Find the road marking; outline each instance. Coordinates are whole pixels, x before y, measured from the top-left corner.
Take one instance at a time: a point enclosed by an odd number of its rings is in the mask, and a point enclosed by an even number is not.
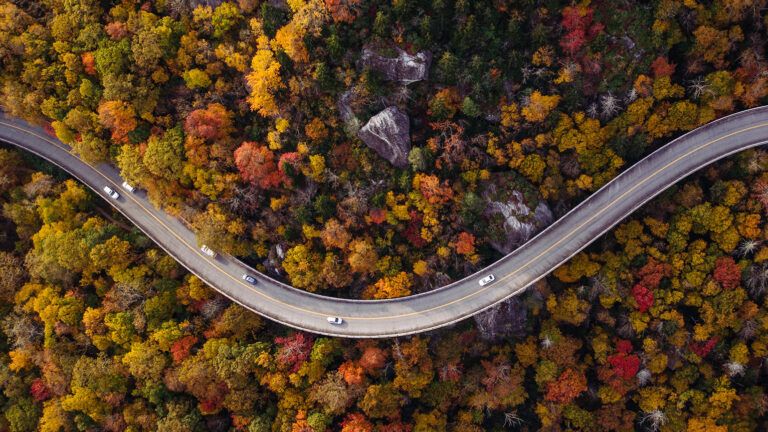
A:
[[[657,175],[686,157],[715,143],[727,138],[752,130],[768,126],[768,122],[738,130],[710,141],[692,149],[655,171],[612,200],[605,206],[536,256],[513,271],[503,276],[495,283],[479,289],[460,298],[426,309],[400,314],[386,316],[366,317],[339,316],[347,320],[362,321],[390,319],[406,317],[423,314],[443,308],[468,299],[497,286],[501,282],[514,276],[540,258],[548,253],[603,213],[620,200]],[[287,308],[317,316],[324,317],[328,315],[283,302],[263,292],[231,275],[223,268],[203,254],[195,247],[182,238],[131,194],[125,194],[137,205],[141,208],[182,243],[233,281],[262,297]],[[0,125],[4,125],[40,139],[76,157],[71,151],[46,137],[6,122],[0,121]],[[111,184],[116,187],[116,183],[94,167],[78,158],[77,160],[89,166],[99,175]],[[387,300],[378,300],[370,303],[383,302]],[[289,288],[304,292],[292,287]]]

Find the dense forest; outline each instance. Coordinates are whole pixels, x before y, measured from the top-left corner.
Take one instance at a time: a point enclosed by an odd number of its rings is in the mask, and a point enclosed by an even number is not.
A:
[[[0,0],[0,109],[42,125],[88,162],[112,161],[130,183],[147,191],[154,204],[192,225],[201,243],[240,257],[262,271],[310,292],[369,299],[400,297],[441,286],[477,270],[513,250],[637,160],[678,135],[731,112],[768,103],[767,0],[477,0],[156,0]],[[393,432],[538,430],[731,432],[768,429],[768,151],[751,149],[710,167],[671,188],[523,294],[451,328],[407,338],[356,341],[315,336],[273,324],[226,300],[186,271],[98,197],[54,168],[9,147],[0,150],[0,432],[118,431]]]
[[[230,302],[191,275],[84,187],[15,151],[0,149],[0,316],[0,431],[104,431],[395,432],[536,430],[725,432],[763,430],[768,427],[766,383],[768,376],[768,230],[768,151],[750,149],[672,188],[524,294],[451,328],[408,338],[360,341],[313,336],[271,323]]]
[[[258,269],[308,291],[361,298],[391,298],[428,290],[474,272],[514,249],[633,162],[676,135],[738,109],[759,105],[767,95],[765,0],[660,1],[542,1],[394,0],[386,3],[355,0],[241,0],[237,3],[214,0],[117,1],[71,0],[0,0],[0,104],[7,113],[42,123],[87,161],[112,160],[131,184],[146,189],[153,202],[195,227],[200,243],[243,258]]]

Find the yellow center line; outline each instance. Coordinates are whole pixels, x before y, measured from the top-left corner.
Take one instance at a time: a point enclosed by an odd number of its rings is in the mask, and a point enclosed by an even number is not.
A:
[[[605,206],[536,256],[513,271],[500,278],[495,284],[490,284],[460,298],[423,310],[400,314],[386,316],[366,317],[341,317],[348,320],[379,320],[405,317],[423,314],[455,304],[468,299],[495,287],[501,282],[514,276],[564,242],[586,225],[606,211],[616,203],[669,167],[696,152],[724,139],[752,130],[768,126],[768,122],[741,129],[712,140],[685,153],[666,164],[638,182],[620,195],[613,199]],[[191,245],[182,238],[172,229],[156,216],[131,194],[125,194],[136,204],[140,207],[181,242],[206,261],[210,263],[222,273],[240,285],[268,300],[294,310],[317,316],[326,316],[326,314],[307,309],[284,302],[258,290],[254,287],[234,277],[227,272],[214,261],[210,261],[208,257],[200,253],[197,248]],[[36,137],[68,152],[68,150],[46,137],[5,122],[0,121],[1,124]],[[115,183],[98,170],[94,168],[96,172],[111,184],[116,187]]]

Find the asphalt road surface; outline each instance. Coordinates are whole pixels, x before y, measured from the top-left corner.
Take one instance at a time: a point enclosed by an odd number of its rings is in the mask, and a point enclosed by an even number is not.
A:
[[[233,257],[221,255],[214,259],[203,254],[198,247],[195,234],[179,221],[152,206],[143,192],[131,193],[120,187],[122,181],[116,168],[106,164],[88,165],[71,153],[69,148],[37,127],[20,120],[0,115],[0,139],[44,158],[63,169],[99,194],[179,262],[219,292],[247,308],[267,318],[301,330],[333,336],[363,338],[391,337],[418,333],[450,325],[465,319],[521,292],[584,248],[660,192],[697,169],[736,152],[768,143],[768,107],[758,107],[717,120],[676,139],[635,164],[518,249],[479,272],[451,284],[426,293],[397,299],[371,301],[340,299],[307,293],[258,273]],[[111,199],[102,190],[106,184],[121,194],[118,200]],[[495,275],[495,281],[481,288],[478,281],[489,273]],[[344,321],[341,326],[327,323],[328,316],[342,317]],[[241,278],[246,273],[256,276],[257,282],[253,286]]]

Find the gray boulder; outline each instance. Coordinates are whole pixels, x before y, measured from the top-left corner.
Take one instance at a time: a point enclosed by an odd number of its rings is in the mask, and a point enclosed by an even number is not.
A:
[[[400,168],[406,168],[408,165],[408,154],[411,148],[409,129],[409,117],[395,106],[391,106],[370,118],[368,122],[362,127],[358,133],[359,138],[369,147],[375,151],[382,157],[386,159],[394,166]]]
[[[553,216],[545,201],[540,200],[533,210],[521,191],[513,188],[520,185],[512,185],[497,178],[495,182],[488,183],[483,191],[482,195],[486,202],[484,214],[488,221],[488,232],[486,237],[490,239],[490,245],[500,253],[507,254],[511,252],[534,236],[537,232],[546,227],[552,222]],[[532,195],[533,191],[528,191],[528,196]]]
[[[397,48],[397,57],[385,57],[368,48],[364,48],[360,60],[361,65],[380,72],[387,80],[399,82],[406,85],[418,81],[423,80],[427,78],[432,56],[430,52],[424,51],[420,52],[415,55],[411,55],[401,49]]]

